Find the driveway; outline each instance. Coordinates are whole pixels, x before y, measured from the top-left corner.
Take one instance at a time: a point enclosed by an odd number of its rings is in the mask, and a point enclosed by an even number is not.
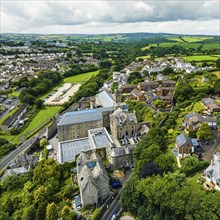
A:
[[[220,132],[218,131],[213,131],[213,136],[217,139],[213,139],[215,140],[210,143],[212,144],[205,146],[207,145],[202,145],[203,151],[204,149],[203,158],[201,159],[211,161],[212,158],[214,153],[215,153],[218,147],[219,145],[220,147]]]

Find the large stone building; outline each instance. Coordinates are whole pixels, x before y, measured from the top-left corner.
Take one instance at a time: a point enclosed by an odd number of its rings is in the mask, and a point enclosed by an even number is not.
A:
[[[73,139],[87,137],[88,131],[90,129],[98,128],[103,126],[102,114],[100,110],[98,109],[89,109],[91,110],[86,110],[70,112],[65,113],[62,117],[58,123],[58,140],[61,141],[71,140]]]
[[[68,112],[60,116],[57,123],[58,136],[58,140],[60,141],[73,140],[71,139],[82,138],[87,137],[88,131],[90,129],[98,128],[103,127],[110,129],[110,120],[109,115],[114,111],[115,103],[113,96],[105,91],[102,91],[93,98],[88,98],[80,102],[80,105],[82,108],[88,105],[92,109],[79,109],[79,111]]]
[[[131,113],[124,111],[120,108],[119,108],[113,112],[110,116],[110,124],[111,132],[114,137],[118,139],[122,139],[134,137],[138,135],[139,124],[137,123],[137,119],[135,113]]]
[[[88,153],[82,152],[77,159],[77,176],[78,182],[80,189],[80,194],[82,206],[89,205],[94,205],[95,207],[103,203],[104,199],[105,201],[109,195],[109,178],[105,168],[100,157],[97,153],[93,152],[91,155]]]

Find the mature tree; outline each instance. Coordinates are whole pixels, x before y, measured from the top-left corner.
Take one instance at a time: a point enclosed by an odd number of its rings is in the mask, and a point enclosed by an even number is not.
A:
[[[144,178],[155,175],[160,174],[160,175],[162,174],[162,170],[156,163],[152,162],[145,164],[142,168],[140,173],[140,177],[143,178]]]
[[[220,95],[220,79],[217,79],[214,84],[214,90],[215,94],[216,94]]]
[[[61,216],[63,220],[67,220],[66,219],[68,216],[70,212],[70,208],[68,206],[64,206],[63,210],[62,208]]]
[[[37,99],[36,101],[35,99],[35,104],[38,109],[41,109],[43,106],[43,101],[41,99]]]
[[[31,220],[35,219],[35,209],[34,205],[32,205],[30,206],[25,208],[22,215],[22,220]]]
[[[46,187],[42,186],[41,186],[35,190],[34,193],[34,202],[35,204],[39,204],[47,199],[47,191]]]
[[[46,220],[57,220],[58,218],[58,212],[56,204],[54,202],[52,203],[47,205],[46,214]]]
[[[203,123],[200,127],[198,131],[197,132],[197,138],[200,140],[208,140],[212,139],[212,133],[210,128],[208,124],[207,123]]]
[[[41,160],[37,166],[36,166],[34,170],[33,181],[35,184],[39,185],[43,184],[47,180],[53,177],[54,178],[58,180],[60,177],[60,168],[59,166],[54,159],[49,159],[47,160]]]
[[[44,148],[44,146],[45,148],[48,142],[46,138],[42,138],[40,141],[40,147]]]
[[[220,68],[220,59],[217,59],[216,62],[216,66],[219,70]]]
[[[48,203],[49,202],[45,201],[41,203],[40,203],[36,213],[36,220],[41,220],[46,218],[46,210]]]

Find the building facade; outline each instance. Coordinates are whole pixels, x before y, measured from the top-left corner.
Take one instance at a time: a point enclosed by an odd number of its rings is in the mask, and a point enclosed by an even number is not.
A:
[[[89,205],[97,206],[103,203],[103,201],[107,199],[109,195],[109,178],[105,168],[100,157],[97,153],[93,152],[90,156],[89,153],[82,152],[77,159],[77,176],[78,182],[80,189],[80,194],[82,206]]]
[[[122,139],[129,138],[137,136],[138,132],[139,124],[138,126],[137,119],[135,113],[131,113],[123,111],[121,108],[119,108],[113,112],[110,116],[110,126],[112,135],[117,139]]]

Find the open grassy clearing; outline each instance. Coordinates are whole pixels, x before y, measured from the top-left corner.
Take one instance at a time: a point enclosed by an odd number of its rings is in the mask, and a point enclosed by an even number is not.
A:
[[[54,106],[50,107],[46,107],[43,109],[41,109],[30,123],[26,129],[21,133],[17,135],[1,135],[1,137],[6,139],[14,143],[19,143],[19,141],[20,137],[21,137],[27,133],[31,132],[35,129],[36,129],[43,123],[60,111],[62,107],[60,106]]]
[[[188,61],[214,61],[220,58],[220,55],[212,55],[214,56],[208,55],[195,55],[191,56],[183,56],[182,58]]]
[[[177,37],[169,37],[166,39],[172,40],[178,42],[183,42],[181,38]]]
[[[157,46],[157,44],[150,44],[140,49],[143,51],[147,49],[150,49],[150,47],[155,46]]]
[[[215,74],[219,79],[220,77],[220,71],[216,71],[211,73]]]
[[[210,37],[206,36],[208,37],[198,36],[199,37],[193,36],[194,37],[189,36],[185,36],[181,38],[185,39],[184,40],[190,43],[193,42],[198,42],[210,39],[214,38],[212,37]]]
[[[81,83],[85,82],[91,78],[93,76],[97,75],[99,71],[97,70],[98,71],[89,72],[73,76],[66,78],[62,81],[65,83]]]
[[[201,102],[199,101],[200,102],[196,102],[193,106],[192,112],[200,112],[204,110],[205,110],[205,108]]]
[[[218,43],[205,43],[202,48],[202,50],[216,49],[220,50],[220,44]]]
[[[151,58],[150,55],[145,55],[147,56],[142,56],[136,57],[136,60],[140,59],[138,58],[146,59],[150,59]]]
[[[163,43],[160,43],[159,46],[162,47],[171,47],[175,45],[182,46],[180,47],[187,48],[192,48],[196,49],[202,45],[203,44],[197,43],[191,43],[177,42],[167,42]]]

